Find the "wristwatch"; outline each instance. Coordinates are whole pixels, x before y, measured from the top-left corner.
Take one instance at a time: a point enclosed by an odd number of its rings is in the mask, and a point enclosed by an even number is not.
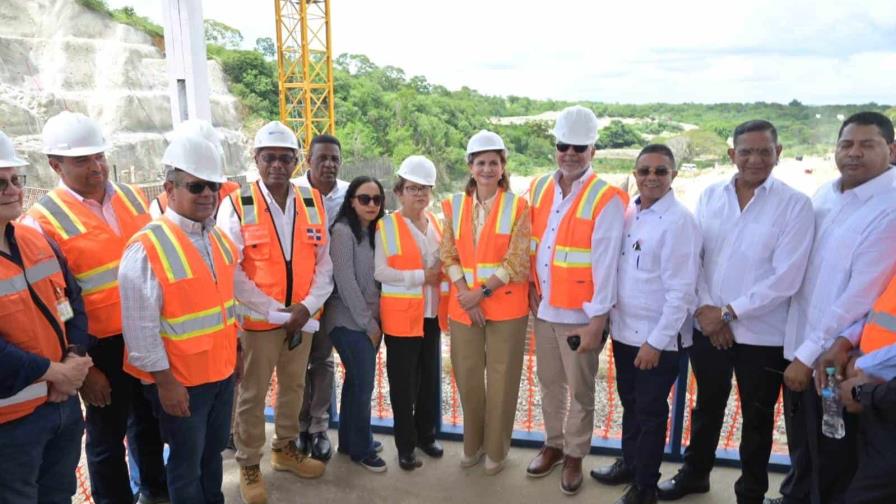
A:
[[[482,292],[484,297],[487,298],[491,296],[493,292],[493,291],[484,284],[482,284],[481,287]]]
[[[734,313],[730,307],[730,305],[727,305],[721,309],[721,314],[723,322],[729,323],[736,319]]]
[[[860,384],[854,386],[851,391],[852,398],[855,402],[859,403],[861,402],[862,390],[862,385]]]

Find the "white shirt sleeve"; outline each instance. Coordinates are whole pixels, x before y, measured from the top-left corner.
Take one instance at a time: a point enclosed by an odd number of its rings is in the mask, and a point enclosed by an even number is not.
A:
[[[786,224],[776,244],[772,260],[773,274],[755,285],[747,292],[737,299],[728,301],[738,318],[760,316],[769,308],[774,308],[795,294],[802,284],[814,238],[814,213],[809,198],[801,198],[787,217]]]
[[[703,243],[701,239],[700,259],[697,286],[697,307],[714,304],[710,292],[704,269],[703,262],[704,258]],[[707,198],[707,192],[711,190],[711,186],[702,192],[697,205],[695,213],[695,219],[699,228],[702,230],[703,218],[705,202]],[[695,324],[697,323],[695,318]]]
[[[153,220],[158,219],[163,213],[160,207],[159,200],[155,198],[150,202],[149,209],[149,214]]]
[[[615,198],[604,207],[595,223],[591,241],[592,278],[595,287],[593,296],[590,301],[583,303],[582,309],[590,319],[608,313],[616,301],[619,252],[622,245],[624,225],[624,208],[622,200]]]
[[[668,348],[678,335],[689,313],[694,310],[696,303],[696,284],[699,271],[699,259],[702,243],[699,227],[689,215],[682,215],[677,226],[665,237],[661,252],[661,277],[665,295],[665,301],[659,321],[647,339],[648,343],[656,349],[662,350]]]
[[[374,279],[380,282],[411,288],[423,285],[425,280],[424,270],[400,270],[392,268],[388,266],[382,242],[381,232],[377,231],[375,238],[375,264]]]
[[[147,372],[163,371],[170,367],[163,341],[160,335],[160,317],[163,295],[161,288],[152,270],[143,245],[138,242],[130,245],[125,251],[119,265],[119,287],[121,300],[123,337],[128,349],[128,360],[136,367]]]

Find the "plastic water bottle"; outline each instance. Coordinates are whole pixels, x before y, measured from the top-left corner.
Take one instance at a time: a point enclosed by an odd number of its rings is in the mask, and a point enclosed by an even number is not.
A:
[[[839,395],[839,383],[835,376],[836,369],[832,366],[825,369],[827,376],[827,384],[822,390],[823,419],[822,420],[822,432],[825,436],[836,439],[842,439],[845,435],[845,428],[843,416],[843,409]]]

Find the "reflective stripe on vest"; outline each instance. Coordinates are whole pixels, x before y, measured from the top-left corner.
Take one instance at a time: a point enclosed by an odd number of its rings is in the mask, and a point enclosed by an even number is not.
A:
[[[60,235],[66,240],[86,232],[86,228],[80,220],[61,200],[56,192],[51,191],[40,201],[34,204],[34,208],[42,214],[49,220]]]
[[[258,224],[259,220],[258,214],[258,210],[254,202],[253,191],[256,184],[249,184],[249,185],[241,189],[239,195],[240,204],[242,207],[242,223],[245,225],[251,225]]]
[[[134,192],[132,188],[124,184],[112,183],[113,187],[124,203],[127,208],[131,211],[133,215],[138,215],[147,213],[147,209],[141,198]]]
[[[454,229],[454,236],[456,240],[459,236],[460,238],[461,225],[463,214],[464,193],[457,193],[452,196],[452,221]]]
[[[872,311],[869,316],[868,323],[877,325],[891,332],[896,332],[896,316],[884,312]]]
[[[22,291],[27,290],[27,283],[34,284],[52,275],[61,271],[59,262],[54,258],[38,263],[31,267],[25,269],[24,273],[4,280],[0,280],[0,295],[6,295]]]
[[[303,204],[301,206],[304,209],[307,222],[312,225],[321,225],[321,216],[316,206],[311,188],[306,186],[296,186],[298,194],[301,198]]]
[[[229,265],[233,265],[236,259],[227,245],[226,241],[221,232],[217,227],[211,229],[210,235],[217,242],[218,246],[221,251],[226,263]]]
[[[496,234],[510,234],[519,203],[519,198],[508,192],[504,192],[498,204],[498,215],[496,221]],[[479,277],[483,279],[488,277]]]
[[[545,190],[553,179],[553,174],[547,174],[538,179],[535,183],[531,195],[532,206],[536,207],[540,206],[543,197],[545,193]]]
[[[590,249],[584,248],[569,247],[563,246],[556,246],[555,254],[553,262],[557,266],[569,268],[591,268],[591,258]]]
[[[168,282],[174,282],[178,280],[189,278],[193,276],[192,270],[178,241],[174,236],[172,231],[166,226],[157,221],[147,226],[148,236],[156,248],[162,260]]]
[[[224,326],[224,320],[221,315],[220,307],[215,307],[200,312],[194,313],[171,319],[161,317],[161,336],[175,340],[181,340],[222,330]],[[225,302],[227,323],[235,323],[235,308],[233,300]]]
[[[402,253],[402,248],[399,233],[397,219],[398,217],[396,213],[383,217],[383,232],[381,235],[381,240],[387,257],[391,257]]]
[[[0,408],[13,405],[19,404],[36,399],[47,396],[48,391],[47,382],[41,381],[27,386],[14,395],[0,400]]]
[[[592,220],[597,203],[603,194],[610,186],[600,178],[595,176],[590,182],[587,187],[583,189],[585,193],[578,206],[576,212],[576,218]]]

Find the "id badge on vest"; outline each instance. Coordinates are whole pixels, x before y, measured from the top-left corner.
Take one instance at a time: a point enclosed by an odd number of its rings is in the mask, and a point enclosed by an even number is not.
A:
[[[69,300],[64,294],[61,289],[56,289],[56,295],[57,299],[56,306],[58,315],[63,322],[66,322],[70,320],[75,316]]]

